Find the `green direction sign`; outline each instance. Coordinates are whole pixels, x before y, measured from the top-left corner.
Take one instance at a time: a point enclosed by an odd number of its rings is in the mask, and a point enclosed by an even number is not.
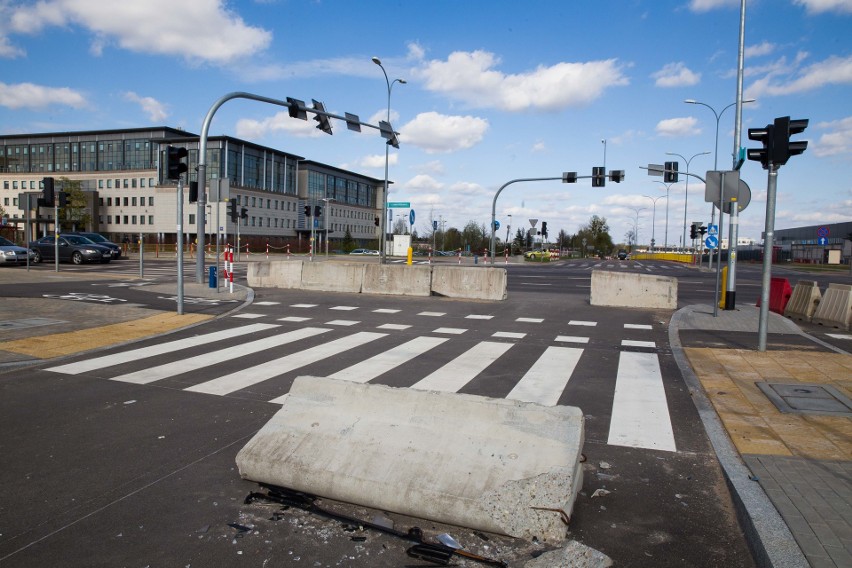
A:
[[[389,207],[387,208],[409,208],[411,207],[410,202],[388,202],[387,206]]]

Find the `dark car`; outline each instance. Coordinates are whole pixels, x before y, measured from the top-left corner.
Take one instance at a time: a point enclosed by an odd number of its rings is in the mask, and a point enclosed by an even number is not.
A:
[[[627,260],[629,256],[626,250],[622,249],[620,249],[617,254],[618,261],[619,260]]]
[[[72,233],[65,233],[69,235],[79,235],[89,239],[96,244],[109,248],[111,252],[113,261],[114,260],[121,258],[122,250],[120,245],[112,242],[98,233],[90,232],[76,232]]]
[[[111,261],[112,254],[109,248],[96,244],[84,236],[69,234],[60,234],[58,238],[59,261],[69,261],[75,264],[81,264],[85,262],[98,262],[107,263]],[[35,254],[32,262],[37,263],[55,259],[55,236],[49,235],[28,244]]]
[[[12,242],[4,237],[0,237],[0,264],[26,264],[28,255],[30,257],[30,261],[33,261],[34,254],[33,251],[16,245]]]

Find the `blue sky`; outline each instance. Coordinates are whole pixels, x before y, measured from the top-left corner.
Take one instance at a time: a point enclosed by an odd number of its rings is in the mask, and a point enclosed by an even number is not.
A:
[[[710,108],[682,102],[694,98],[720,111],[735,100],[740,0],[459,1],[455,0],[157,0],[110,2],[99,0],[0,0],[0,132],[8,133],[172,126],[198,133],[208,109],[221,95],[238,90],[278,99],[321,100],[332,114],[354,113],[373,125],[387,114],[387,87],[382,70],[370,60],[379,56],[390,79],[406,79],[392,87],[391,118],[402,146],[390,152],[391,201],[411,201],[421,235],[440,214],[449,226],[489,222],[493,195],[510,179],[559,177],[566,170],[589,176],[596,165],[626,170],[626,181],[592,189],[590,179],[572,185],[548,181],[511,184],[500,194],[496,208],[502,236],[511,217],[512,233],[531,219],[547,222],[552,236],[562,229],[572,234],[594,214],[606,217],[615,240],[621,242],[638,217],[639,242],[647,242],[653,225],[658,245],[664,243],[666,207],[665,187],[639,167],[673,158],[667,151],[691,158],[690,171],[702,175],[713,167],[716,120]],[[746,13],[744,97],[757,100],[743,107],[742,147],[755,147],[745,132],[782,116],[809,119],[807,151],[779,170],[776,229],[852,220],[852,0],[748,0]],[[246,100],[228,102],[217,112],[209,134],[232,135],[378,178],[384,177],[384,142],[373,129],[357,134],[335,121],[333,137],[316,130],[314,122],[291,119],[284,108]],[[759,239],[765,223],[766,173],[757,162],[746,162],[741,174],[752,190],[751,202],[740,218],[740,236]],[[677,245],[683,232],[685,184],[682,180],[668,191],[668,243]],[[732,167],[734,107],[721,114],[717,160],[720,170]],[[702,183],[689,181],[686,221],[710,221]]]

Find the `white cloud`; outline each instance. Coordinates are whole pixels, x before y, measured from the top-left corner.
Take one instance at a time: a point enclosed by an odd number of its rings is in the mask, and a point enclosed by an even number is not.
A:
[[[701,13],[702,12],[707,12],[719,8],[723,8],[736,7],[740,5],[740,0],[691,0],[689,7],[692,11]]]
[[[385,154],[373,154],[364,157],[359,160],[357,166],[362,168],[373,169],[384,168],[385,162]],[[397,152],[389,152],[387,162],[389,166],[397,165],[399,156]],[[344,169],[352,169],[347,165],[343,165]]]
[[[819,123],[817,127],[828,131],[820,136],[819,140],[813,147],[814,154],[819,157],[834,156],[842,156],[849,158],[852,154],[852,117],[847,117],[837,121],[825,122]]]
[[[168,116],[164,104],[151,97],[144,97],[140,96],[134,92],[126,92],[124,95],[125,100],[139,104],[143,110],[147,113],[151,122],[156,123],[162,123]]]
[[[693,72],[681,61],[676,63],[667,63],[661,70],[654,73],[652,77],[656,79],[655,84],[658,87],[675,87],[690,86],[698,84],[701,78],[701,74]]]
[[[0,35],[0,58],[11,59],[24,56],[26,53],[25,51],[12,45],[7,37]]]
[[[444,61],[433,60],[414,73],[423,79],[426,89],[439,92],[477,108],[491,107],[509,111],[537,110],[558,110],[564,108],[589,104],[601,96],[608,87],[628,85],[628,80],[622,73],[622,65],[613,59],[580,63],[558,63],[549,67],[541,66],[530,72],[518,74],[507,74],[494,69],[501,61],[492,53],[480,50],[472,52],[454,52]]]
[[[86,106],[86,100],[78,91],[68,88],[59,88],[37,85],[30,83],[8,84],[0,83],[0,105],[12,109],[40,109],[54,105],[62,105],[80,109]]]
[[[744,51],[744,57],[747,58],[762,56],[771,54],[775,50],[777,46],[775,44],[765,41],[759,44],[746,47]]]
[[[470,116],[448,116],[433,112],[420,113],[411,121],[403,126],[400,130],[400,144],[412,144],[430,154],[437,153],[444,153],[469,148],[479,143],[489,127],[488,120]]]
[[[409,189],[431,191],[436,191],[441,189],[445,186],[429,175],[419,174],[412,178],[403,185],[404,189]]]
[[[38,33],[49,27],[81,26],[93,34],[91,51],[97,55],[109,44],[114,43],[127,50],[145,53],[181,56],[192,62],[228,63],[266,49],[271,41],[272,33],[262,28],[249,26],[236,14],[226,7],[224,0],[146,0],[142,2],[104,2],[100,0],[44,0],[11,10],[10,30],[17,33]]]
[[[248,140],[254,140],[263,139],[271,133],[282,132],[292,136],[305,137],[313,137],[326,135],[316,128],[316,123],[311,120],[305,121],[291,118],[288,112],[280,112],[263,120],[249,119],[239,119],[235,128],[236,136]]]
[[[546,151],[547,147],[545,143],[542,141],[538,141],[532,147],[530,152],[537,153]]]
[[[428,173],[434,175],[443,175],[445,172],[445,168],[444,163],[438,160],[434,160],[427,163],[421,165],[416,168],[423,173]]]
[[[779,62],[768,67],[766,75],[758,79],[746,89],[746,98],[759,98],[763,96],[780,96],[801,93],[816,90],[828,85],[852,84],[852,56],[844,57],[833,56],[823,61],[812,64],[800,69],[800,63],[806,57],[800,53],[795,63],[787,65],[783,59]]]
[[[852,13],[852,0],[794,0],[794,4],[804,6],[809,14],[818,14],[831,11],[841,13]]]
[[[702,132],[697,126],[697,119],[691,117],[686,117],[674,118],[661,120],[656,127],[656,131],[660,136],[669,137],[677,137],[698,135]]]

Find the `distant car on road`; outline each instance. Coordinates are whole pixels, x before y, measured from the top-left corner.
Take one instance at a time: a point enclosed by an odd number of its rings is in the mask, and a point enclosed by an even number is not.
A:
[[[378,250],[359,248],[361,249],[355,249],[348,254],[352,255],[378,255],[380,254]]]
[[[111,258],[114,260],[121,258],[121,246],[108,240],[108,239],[98,233],[90,232],[76,232],[72,233],[64,233],[68,235],[79,235],[89,239],[96,244],[109,248],[111,252]]]
[[[60,234],[58,238],[59,260],[71,262],[78,265],[87,262],[96,262],[109,263],[113,257],[109,248],[96,244],[84,236],[69,234],[70,235]],[[55,260],[55,236],[49,235],[28,244],[34,252],[33,262],[37,264],[43,260]]]
[[[35,253],[30,249],[18,246],[11,241],[3,237],[0,237],[0,264],[26,264],[28,255],[30,259],[30,262],[34,262]]]
[[[534,260],[541,260],[547,258],[549,259],[549,252],[545,250],[540,249],[537,249],[526,252],[524,255],[525,259]]]
[[[618,251],[617,256],[618,260],[627,260],[629,256],[626,250],[622,249]]]

